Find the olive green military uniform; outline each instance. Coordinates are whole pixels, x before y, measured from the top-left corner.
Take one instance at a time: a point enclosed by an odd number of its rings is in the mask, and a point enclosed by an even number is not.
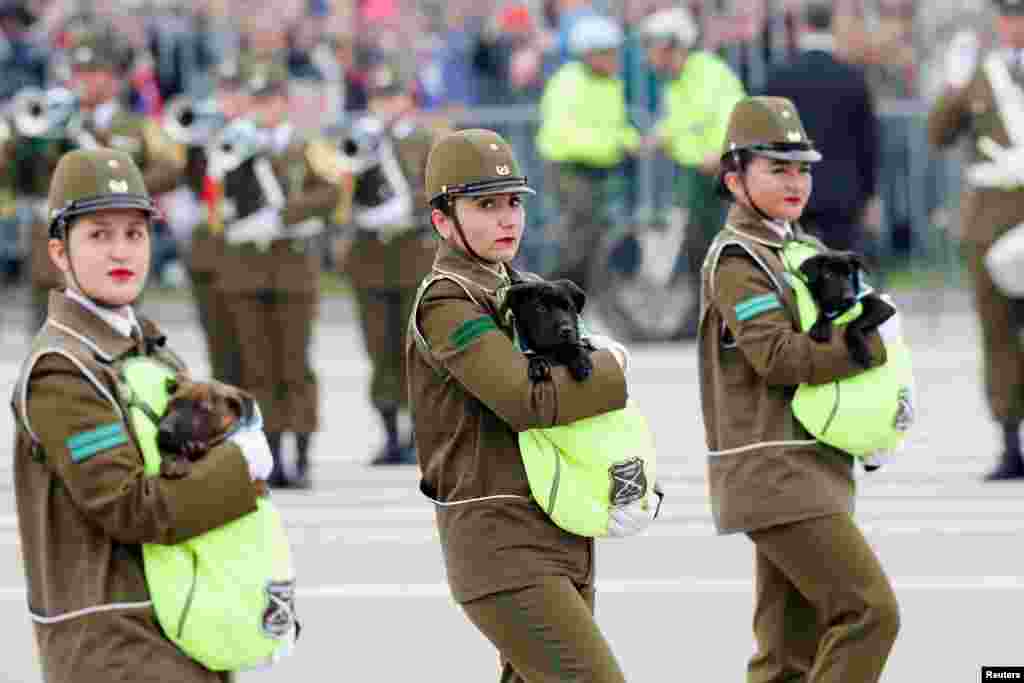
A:
[[[1002,468],[1024,474],[1019,448],[1018,428],[1024,417],[1024,352],[1019,335],[1024,326],[1021,307],[996,288],[984,264],[985,253],[1001,235],[1024,220],[1024,188],[1007,189],[965,186],[961,199],[960,213],[961,237],[973,286],[976,311],[981,325],[984,356],[984,377],[989,407],[993,418],[1004,425],[1007,435],[1007,449],[1003,456]],[[965,88],[946,91],[934,104],[928,118],[928,134],[930,142],[937,147],[948,147],[964,136],[968,139],[968,164],[988,160],[978,151],[977,141],[987,136],[1002,146],[1009,146],[1009,138],[985,70],[981,66],[988,55],[984,53],[978,59],[979,66]],[[1016,88],[1024,88],[1024,75],[1012,67],[1009,71]],[[1007,8],[1000,11],[1012,13],[1012,9]]]
[[[754,211],[737,202],[710,249],[702,269],[702,308],[698,340],[702,410],[708,450],[708,476],[713,515],[719,533],[746,532],[756,547],[756,600],[754,627],[758,649],[748,666],[748,683],[780,683],[797,679],[814,683],[877,682],[898,631],[898,606],[888,579],[852,517],[855,488],[852,457],[815,440],[795,419],[790,403],[797,385],[829,383],[864,371],[851,359],[841,329],[821,344],[800,331],[794,291],[789,285],[780,255],[784,239],[800,239],[823,247],[796,226],[775,226],[790,231],[785,238]],[[757,97],[740,101],[731,117],[726,150],[759,147],[758,153],[807,162],[817,155],[807,143],[794,144],[791,138],[807,136],[789,99]],[[885,348],[876,330],[867,336],[874,366],[885,361]],[[814,548],[832,548],[824,554]]]
[[[155,356],[178,369],[181,361],[166,347],[164,334],[150,320],[140,319],[132,334],[116,328],[78,298],[51,291],[48,320],[33,342],[14,387],[12,403],[17,424],[13,470],[21,554],[26,578],[29,615],[33,623],[44,681],[55,683],[86,681],[150,681],[212,683],[229,677],[209,671],[187,657],[165,637],[156,620],[141,557],[141,543],[176,544],[245,515],[256,508],[256,490],[239,447],[229,442],[215,448],[182,478],[145,477],[143,457],[118,388],[118,362],[137,355]],[[54,206],[65,207],[68,220],[95,208],[80,210],[68,201],[101,199],[102,208],[151,208],[139,171],[125,172],[132,164],[128,156],[107,150],[91,152],[58,166],[50,199]],[[112,180],[128,183],[126,193],[106,190]],[[56,235],[63,235],[67,224],[61,223]]]
[[[58,140],[44,140],[23,138],[14,141],[6,159],[21,159],[23,163],[16,166],[15,175],[11,180],[13,186],[32,196],[45,194],[54,168],[62,153],[73,148],[103,146],[121,150],[131,155],[142,171],[149,191],[155,195],[173,189],[179,182],[185,163],[184,149],[167,137],[156,122],[123,109],[117,101],[110,101],[91,111],[81,111],[81,130]],[[47,225],[41,219],[32,229],[30,265],[34,330],[45,320],[48,290],[64,285],[62,276],[50,260],[47,249]],[[84,33],[70,53],[73,64],[78,68],[107,69],[116,72],[123,72],[123,50],[106,31]]]
[[[319,397],[317,379],[310,360],[310,344],[319,302],[320,254],[312,240],[302,236],[305,227],[328,220],[340,202],[340,188],[316,163],[325,143],[320,139],[304,140],[286,123],[266,132],[270,143],[255,159],[254,165],[266,161],[283,197],[283,205],[278,209],[282,231],[273,239],[232,243],[232,231],[239,228],[240,221],[231,217],[230,207],[250,204],[266,208],[268,199],[253,176],[243,176],[240,183],[233,180],[234,171],[226,176],[217,215],[223,217],[226,244],[214,278],[214,287],[223,294],[232,329],[238,336],[240,386],[252,393],[261,405],[269,441],[279,464],[281,433],[292,432],[297,437],[300,473],[305,471],[310,437],[319,427]],[[260,83],[251,93],[256,97],[284,85],[288,76],[280,65],[267,64],[263,73],[248,80]],[[279,485],[283,476],[279,466],[269,481]]]
[[[565,367],[553,367],[551,379],[533,385],[527,377],[527,359],[512,342],[512,331],[498,315],[504,289],[510,285],[509,272],[503,265],[486,263],[442,241],[432,271],[424,281],[410,321],[406,355],[418,461],[422,473],[421,490],[436,503],[436,518],[451,594],[482,633],[496,646],[502,657],[501,681],[561,682],[572,671],[574,679],[602,683],[626,680],[594,620],[594,545],[591,539],[572,535],[556,526],[532,497],[518,446],[517,431],[566,423],[624,407],[627,395],[624,373],[611,353],[603,350],[593,353],[594,373],[585,383],[573,380]],[[433,197],[468,182],[485,181],[486,187],[464,192],[527,192],[508,144],[493,132],[470,130],[446,136],[434,147],[428,168],[428,195]],[[493,168],[507,166],[510,174],[496,177]]]
[[[407,214],[382,224],[368,224],[361,219],[360,198],[375,188],[361,186],[381,181],[381,175],[364,173],[356,176],[351,212],[354,234],[352,246],[342,268],[354,289],[363,339],[371,364],[370,400],[382,419],[387,441],[374,462],[401,462],[410,445],[399,441],[398,416],[408,405],[404,358],[405,329],[418,285],[432,267],[437,244],[429,222],[428,208],[423,188],[427,159],[436,135],[409,117],[402,117],[385,127],[381,144],[382,153],[393,154],[401,176],[393,183],[402,186],[389,191],[411,194],[411,207]],[[395,65],[382,63],[369,75],[370,98],[404,94],[408,87]]]

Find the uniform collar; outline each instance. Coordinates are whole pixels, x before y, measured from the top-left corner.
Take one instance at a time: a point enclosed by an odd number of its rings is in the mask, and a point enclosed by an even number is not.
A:
[[[98,105],[91,114],[91,120],[95,130],[104,131],[108,130],[112,123],[114,117],[120,108],[117,100],[111,100]]]
[[[728,229],[752,240],[773,248],[781,248],[788,239],[799,238],[805,235],[798,224],[789,224],[789,233],[784,236],[781,232],[783,228],[778,224],[771,224],[753,211],[740,203],[734,203],[727,216],[726,225]]]
[[[480,286],[490,291],[494,291],[503,286],[510,284],[508,271],[504,264],[485,264],[457,249],[451,246],[445,241],[440,241],[433,268],[434,272],[443,274],[452,275],[462,279],[467,279]]]
[[[52,290],[49,296],[47,325],[77,339],[92,349],[98,358],[106,362],[112,362],[131,353],[144,353],[151,347],[164,345],[166,338],[155,324],[147,319],[136,320],[137,324],[136,329],[141,329],[141,338],[137,339],[123,334],[101,315],[103,311],[94,306],[88,307],[79,298],[57,290]]]
[[[116,332],[123,337],[130,338],[134,329],[138,329],[138,321],[131,306],[124,306],[116,310],[103,308],[77,291],[69,288],[65,290],[65,296],[82,306],[105,322]]]

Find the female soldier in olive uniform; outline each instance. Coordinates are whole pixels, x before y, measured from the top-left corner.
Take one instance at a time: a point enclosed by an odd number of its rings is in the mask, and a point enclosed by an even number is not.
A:
[[[452,594],[476,627],[497,647],[503,660],[502,681],[621,683],[625,677],[594,619],[594,545],[591,539],[570,534],[557,527],[532,498],[517,440],[517,431],[563,424],[624,407],[627,398],[624,348],[593,352],[594,373],[584,383],[573,380],[565,367],[553,367],[551,379],[533,385],[527,377],[527,358],[514,346],[508,322],[498,317],[502,294],[511,283],[508,265],[518,250],[525,221],[520,194],[531,193],[507,142],[491,130],[466,130],[443,137],[434,147],[428,160],[426,189],[433,208],[430,219],[442,238],[431,273],[424,279],[410,319],[406,355],[418,461],[422,472],[421,490],[435,502],[437,523]]]
[[[179,183],[185,164],[184,148],[169,139],[156,122],[122,108],[120,101],[121,80],[130,65],[131,51],[121,42],[112,26],[97,25],[77,35],[69,52],[73,86],[79,94],[81,113],[81,131],[68,133],[66,138],[45,140],[38,138],[15,140],[11,148],[24,165],[15,166],[13,174],[7,179],[22,193],[44,196],[58,158],[69,149],[102,146],[121,150],[131,155],[143,172],[147,189],[154,194],[170,191]],[[30,263],[33,313],[31,320],[33,334],[45,319],[49,289],[63,285],[62,276],[49,259],[47,247],[48,232],[46,222],[41,220],[33,228]]]
[[[793,103],[783,98],[755,97],[738,102],[731,115],[723,156],[722,183],[735,202],[704,263],[699,348],[701,398],[709,453],[709,485],[715,523],[720,534],[745,532],[756,546],[756,601],[754,627],[758,648],[748,667],[747,683],[779,683],[796,680],[818,683],[877,682],[898,631],[898,608],[892,589],[875,555],[851,517],[854,491],[853,457],[814,440],[794,417],[790,403],[797,384],[823,384],[864,371],[851,359],[841,328],[820,344],[799,330],[795,299],[780,254],[786,240],[799,239],[823,248],[795,224],[811,193],[810,163],[821,158],[808,140]],[[868,336],[873,366],[885,362],[885,322]]]
[[[433,131],[415,121],[411,115],[414,103],[410,83],[394,63],[381,63],[370,72],[368,87],[370,113],[382,123],[380,150],[385,154],[389,145],[397,167],[389,184],[400,185],[389,189],[394,201],[404,197],[411,205],[401,216],[388,216],[384,221],[368,222],[372,210],[362,211],[358,203],[365,196],[380,193],[381,188],[367,183],[371,179],[363,175],[356,178],[352,220],[355,233],[342,267],[354,287],[364,341],[372,366],[370,398],[383,423],[386,439],[384,446],[371,461],[373,465],[416,464],[410,436],[400,438],[399,415],[408,409],[407,384],[404,369],[405,330],[418,284],[431,268],[436,250],[436,241],[429,227],[423,190],[427,157],[435,139]],[[382,160],[380,168],[390,160]]]
[[[34,625],[44,679],[50,683],[90,681],[208,683],[227,679],[188,659],[158,627],[143,569],[141,543],[179,543],[256,510],[257,492],[252,480],[266,477],[272,464],[266,441],[259,432],[249,431],[257,440],[234,438],[213,449],[180,478],[145,477],[142,452],[126,416],[126,398],[119,393],[118,362],[137,355],[155,356],[180,369],[180,361],[165,347],[166,336],[148,319],[137,319],[131,306],[142,290],[149,268],[149,224],[155,211],[138,169],[127,154],[113,150],[71,151],[57,165],[49,198],[51,217],[49,251],[66,280],[68,290],[50,292],[48,321],[35,338],[11,397],[17,425],[14,461],[14,481],[22,556],[26,578],[29,615]]]
[[[1021,336],[1024,331],[1024,302],[1014,301],[996,287],[984,263],[985,255],[994,242],[1008,230],[1024,221],[1024,190],[1018,182],[1006,187],[996,183],[971,183],[962,194],[960,211],[961,237],[973,285],[975,305],[982,333],[986,392],[991,415],[1002,428],[1003,449],[995,469],[985,477],[990,481],[1024,479],[1024,458],[1021,447],[1020,429],[1024,414],[1024,349]],[[982,63],[989,54],[985,54],[973,64],[956,64],[951,71],[963,71],[962,77],[951,73],[946,89],[935,103],[928,117],[929,142],[938,147],[947,147],[966,135],[970,162],[987,161],[977,143],[986,137],[1005,147],[1011,142],[995,92]],[[997,23],[1001,44],[996,55],[1005,63],[1017,96],[1024,85],[1024,74],[1020,67],[1020,55],[1024,47],[1024,1],[996,0],[999,16]]]
[[[313,324],[319,304],[320,255],[309,235],[323,226],[341,200],[340,186],[331,174],[332,150],[322,139],[303,140],[287,122],[287,72],[282,64],[249,60],[242,64],[243,80],[250,96],[250,110],[265,134],[267,146],[252,163],[252,173],[227,173],[217,214],[225,223],[226,246],[213,284],[223,295],[232,328],[238,335],[239,385],[254,395],[264,409],[266,430],[277,465],[269,483],[274,486],[309,487],[308,459],[311,437],[319,426],[319,397],[317,381],[309,359]],[[295,463],[281,459],[283,433],[294,433],[297,450]],[[259,183],[258,164],[269,160],[269,171]],[[242,225],[255,229],[256,238],[242,236]]]

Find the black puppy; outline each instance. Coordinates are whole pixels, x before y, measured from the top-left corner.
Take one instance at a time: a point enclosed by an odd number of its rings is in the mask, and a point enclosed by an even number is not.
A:
[[[571,280],[552,281],[521,281],[511,285],[506,294],[500,315],[504,318],[507,312],[511,312],[524,351],[530,352],[528,376],[533,383],[549,379],[551,364],[565,365],[575,380],[582,381],[589,377],[593,369],[590,353],[595,349],[579,336],[579,318],[585,302],[585,293]]]
[[[805,260],[799,268],[820,311],[819,316],[808,332],[809,336],[816,341],[825,342],[831,338],[832,321],[858,303],[857,295],[860,288],[861,274],[865,269],[862,258],[855,253],[832,251],[815,255]],[[894,314],[896,310],[876,294],[872,293],[858,299],[864,308],[858,317],[846,325],[845,337],[852,359],[863,367],[869,367],[871,358],[866,339],[867,331],[878,326]]]

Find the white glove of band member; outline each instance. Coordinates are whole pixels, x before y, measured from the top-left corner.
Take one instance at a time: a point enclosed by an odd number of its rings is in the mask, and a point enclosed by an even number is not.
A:
[[[273,468],[273,459],[266,436],[263,430],[263,420],[258,405],[254,405],[254,411],[253,416],[241,424],[240,428],[230,437],[228,441],[237,444],[248,464],[250,475],[253,481],[265,481],[270,475]]]
[[[264,207],[251,214],[228,225],[225,234],[226,241],[231,244],[237,244],[254,242],[266,244],[284,235],[284,227],[280,210],[274,207]]]
[[[612,352],[623,371],[627,372],[630,359],[630,354],[624,345],[616,341],[605,335],[595,334],[589,334],[586,339],[597,349],[606,349]]]
[[[977,35],[973,32],[964,30],[955,34],[948,47],[944,65],[945,82],[949,86],[956,89],[964,88],[970,81],[977,66],[979,50],[979,43]]]
[[[660,496],[652,492],[643,498],[623,507],[611,507],[608,528],[608,537],[618,538],[636,535],[644,531],[651,523],[657,515],[660,504]]]

